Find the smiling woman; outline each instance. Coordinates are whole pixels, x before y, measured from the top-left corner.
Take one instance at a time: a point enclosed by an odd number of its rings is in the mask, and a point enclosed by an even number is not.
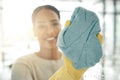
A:
[[[35,35],[38,39],[40,43],[40,47],[42,48],[47,47],[51,48],[54,47],[55,49],[57,40],[58,33],[59,33],[61,28],[60,19],[59,11],[53,9],[54,11],[52,11],[48,8],[53,8],[49,6],[46,8],[42,8],[40,7],[35,10],[33,15],[32,15],[34,30]],[[39,12],[37,11],[42,10]],[[54,12],[55,10],[57,12]]]
[[[40,47],[39,51],[35,52],[32,54],[27,55],[20,58],[15,62],[12,68],[12,73],[11,80],[48,80],[50,76],[60,68],[63,64],[62,58],[61,57],[61,53],[56,45],[58,35],[61,29],[60,18],[59,12],[54,6],[48,5],[44,5],[42,6],[38,6],[33,12],[32,16],[33,26],[33,30],[35,35],[38,40]],[[45,74],[47,75],[44,75]]]

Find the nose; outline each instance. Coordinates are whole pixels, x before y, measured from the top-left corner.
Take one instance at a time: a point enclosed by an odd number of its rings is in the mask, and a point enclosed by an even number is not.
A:
[[[48,26],[46,31],[49,36],[52,36],[54,34],[55,30],[53,27],[49,26]]]

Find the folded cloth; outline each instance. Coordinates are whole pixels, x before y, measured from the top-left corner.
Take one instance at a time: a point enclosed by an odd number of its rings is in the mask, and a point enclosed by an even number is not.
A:
[[[94,12],[88,10],[81,7],[77,7],[77,9],[76,7],[73,13],[70,21],[72,23],[69,26],[64,28],[60,33],[58,37],[58,41],[57,43],[58,47],[62,50],[64,54],[72,63],[75,68],[78,69],[88,68],[95,65],[99,61],[102,56],[102,48],[100,43],[96,35],[101,31],[99,23],[99,20],[97,16]]]

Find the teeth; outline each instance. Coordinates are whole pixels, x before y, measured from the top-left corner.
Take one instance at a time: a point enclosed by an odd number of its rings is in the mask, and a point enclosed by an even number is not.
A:
[[[50,38],[45,39],[47,40],[52,40],[56,38],[52,37]]]

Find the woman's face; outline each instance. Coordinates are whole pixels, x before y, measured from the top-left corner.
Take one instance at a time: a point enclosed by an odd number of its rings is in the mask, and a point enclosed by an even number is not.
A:
[[[56,44],[58,35],[61,29],[60,21],[57,14],[53,11],[48,9],[42,9],[41,11],[40,9],[40,13],[39,11],[37,15],[36,15],[34,23],[33,22],[34,28],[34,32],[36,37],[38,38],[40,45],[41,48],[50,48],[48,49],[52,48],[56,48]]]

